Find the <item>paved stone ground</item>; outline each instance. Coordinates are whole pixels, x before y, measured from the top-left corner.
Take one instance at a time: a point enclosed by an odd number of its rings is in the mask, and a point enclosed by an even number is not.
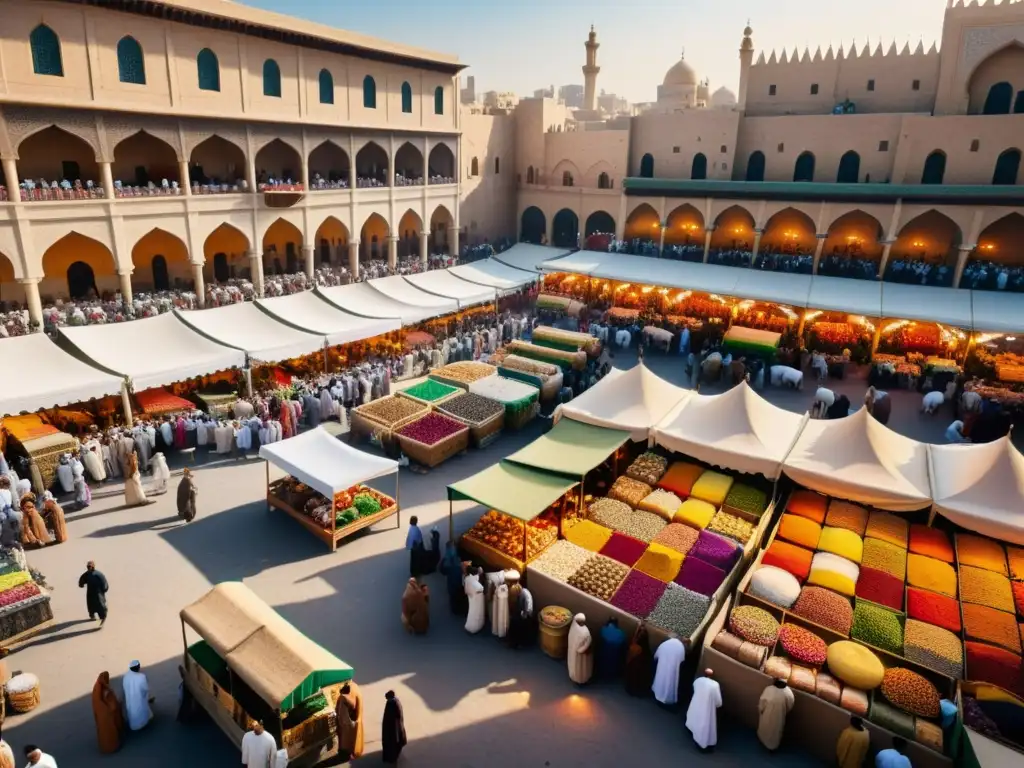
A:
[[[446,533],[448,511],[444,486],[482,469],[533,439],[542,430],[539,421],[523,433],[507,435],[485,450],[468,453],[425,475],[402,472],[403,529],[396,529],[393,520],[348,541],[334,554],[286,516],[265,509],[265,464],[256,460],[199,467],[199,518],[187,527],[177,520],[172,493],[143,509],[122,509],[118,485],[101,490],[88,510],[69,514],[70,542],[29,555],[52,585],[56,626],[8,657],[9,669],[35,672],[42,680],[42,705],[30,715],[8,716],[3,733],[18,754],[25,743],[36,742],[72,768],[238,765],[238,752],[209,721],[184,727],[174,722],[182,637],[178,611],[217,582],[242,579],[301,630],[351,664],[366,696],[367,754],[360,763],[376,763],[384,692],[393,688],[404,703],[410,743],[402,760],[410,765],[553,767],[624,765],[634,761],[641,748],[646,763],[686,761],[737,766],[754,758],[766,765],[811,765],[795,746],[769,757],[760,749],[752,733],[724,721],[719,748],[713,756],[698,754],[685,730],[683,715],[625,695],[619,684],[599,684],[580,691],[568,681],[564,666],[534,650],[512,652],[488,635],[468,637],[441,599],[435,604],[429,636],[410,638],[399,623],[400,597],[407,574],[404,527],[411,513]],[[157,720],[113,756],[98,756],[90,704],[91,687],[100,671],[110,671],[119,692],[121,675],[132,658],[141,659],[156,697]],[[77,578],[91,558],[110,580],[110,618],[101,630],[88,621]],[[919,416],[919,396],[897,393],[892,426],[921,439],[940,440],[948,419]],[[814,394],[772,391],[771,398],[791,410],[804,411]],[[647,363],[662,375],[681,380],[681,360],[651,356]],[[456,531],[470,527],[480,512],[463,503],[456,506]],[[861,395],[864,384],[846,383],[853,401]],[[445,592],[439,575],[428,582],[439,597]],[[616,358],[621,366],[636,362],[629,354]]]

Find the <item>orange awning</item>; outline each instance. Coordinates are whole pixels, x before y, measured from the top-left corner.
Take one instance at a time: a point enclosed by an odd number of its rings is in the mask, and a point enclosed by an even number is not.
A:
[[[13,416],[3,419],[3,425],[9,434],[20,442],[39,438],[58,433],[58,429],[42,420],[36,413],[22,416]]]
[[[152,388],[135,394],[136,401],[143,412],[153,415],[186,410],[193,410],[197,407],[190,401],[176,396],[161,388]]]

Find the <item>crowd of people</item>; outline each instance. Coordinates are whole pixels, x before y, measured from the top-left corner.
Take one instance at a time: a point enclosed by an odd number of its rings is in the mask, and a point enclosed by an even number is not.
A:
[[[975,290],[988,290],[1018,292],[1024,292],[1024,267],[1010,267],[988,260],[971,259],[965,267],[960,282],[960,288],[969,288]]]
[[[947,264],[920,258],[899,258],[889,260],[884,280],[897,283],[926,285],[944,287],[951,287],[955,269]]]
[[[866,280],[876,280],[879,266],[877,261],[872,259],[836,253],[824,256],[819,263],[818,275]]]
[[[725,248],[714,248],[709,251],[708,260],[708,264],[715,264],[725,266],[748,268],[751,262],[753,254],[749,247],[744,244],[740,246]]]
[[[753,269],[800,274],[812,274],[814,255],[800,250],[793,254],[767,249],[761,249],[758,254],[753,265]]]

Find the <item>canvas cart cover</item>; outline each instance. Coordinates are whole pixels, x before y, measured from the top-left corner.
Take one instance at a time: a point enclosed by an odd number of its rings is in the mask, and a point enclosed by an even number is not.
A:
[[[502,512],[525,522],[532,521],[579,482],[506,461],[502,461],[474,475],[448,486],[448,497],[450,501],[471,500],[491,509]]]

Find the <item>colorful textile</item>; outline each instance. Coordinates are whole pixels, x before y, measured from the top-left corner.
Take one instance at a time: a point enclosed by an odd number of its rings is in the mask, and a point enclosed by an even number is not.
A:
[[[813,491],[800,489],[792,493],[787,504],[786,511],[812,520],[820,525],[825,522],[827,498]]]
[[[792,513],[787,513],[782,516],[776,536],[808,549],[817,549],[822,529],[821,525],[811,519]]]
[[[875,510],[870,513],[866,529],[865,536],[881,540],[902,548],[907,549],[909,526],[906,520],[888,512]]]
[[[862,560],[863,548],[863,541],[859,535],[843,528],[824,526],[816,548],[820,551],[834,554],[849,561],[859,564]]]
[[[957,596],[957,578],[956,573],[952,566],[944,562],[920,554],[910,553],[907,560],[907,581],[909,585],[952,597]]]
[[[719,508],[725,500],[734,481],[733,477],[707,469],[693,486],[690,493],[691,497],[709,502]]]
[[[829,502],[827,515],[824,522],[826,526],[846,529],[854,533],[859,537],[863,537],[866,529],[868,518],[868,512],[864,507],[841,500],[834,499]]]
[[[778,567],[790,573],[800,581],[806,581],[809,574],[813,555],[812,551],[781,540],[776,539],[767,549],[762,557],[762,564]]]
[[[960,605],[957,600],[910,586],[907,590],[907,617],[913,619],[958,633],[961,631],[961,624]]]
[[[674,493],[682,498],[690,496],[692,487],[703,473],[705,468],[688,462],[676,461],[671,464],[658,483],[658,487]]]
[[[859,568],[856,564],[837,555],[827,552],[819,552],[814,555],[807,583],[827,588],[849,597],[854,596],[859,575]]]
[[[690,498],[683,502],[673,517],[672,522],[685,524],[697,529],[704,529],[710,522],[716,513],[716,508],[708,502],[694,498]]]
[[[884,606],[896,611],[902,611],[904,599],[904,582],[887,573],[871,568],[861,567],[859,577],[856,586],[856,596]]]
[[[956,537],[956,547],[958,560],[961,566],[967,565],[991,571],[1005,576],[1009,574],[1007,566],[1005,551],[1000,543],[988,538],[971,534],[958,533]]]
[[[909,539],[909,552],[922,555],[950,564],[954,563],[954,550],[947,534],[942,530],[915,523],[910,526]]]

